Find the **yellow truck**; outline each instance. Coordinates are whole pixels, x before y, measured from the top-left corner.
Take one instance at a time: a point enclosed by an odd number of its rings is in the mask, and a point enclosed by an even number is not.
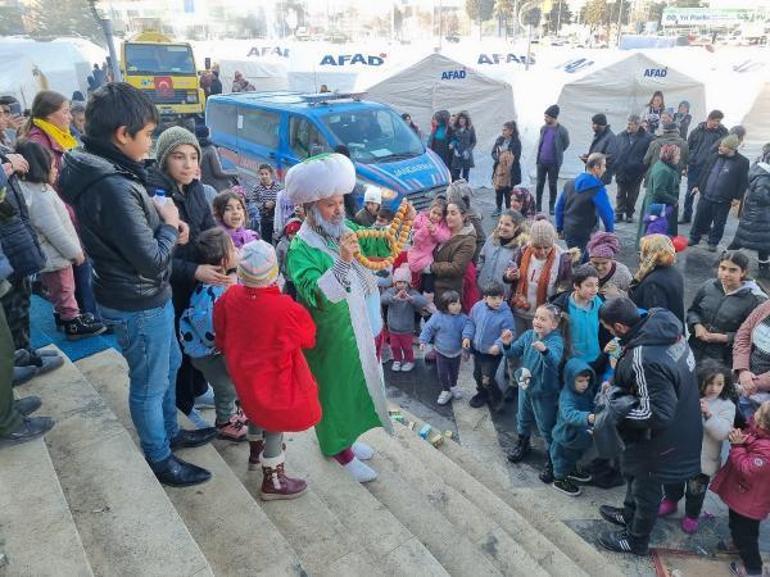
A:
[[[181,123],[185,124],[203,117],[205,106],[205,96],[200,87],[192,47],[188,43],[172,41],[168,36],[155,32],[143,32],[122,43],[121,54],[121,67],[124,81],[145,92],[156,105],[165,123]]]

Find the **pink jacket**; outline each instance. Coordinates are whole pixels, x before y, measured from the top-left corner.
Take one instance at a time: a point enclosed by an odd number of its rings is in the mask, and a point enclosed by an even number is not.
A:
[[[770,301],[766,301],[750,314],[738,330],[735,335],[733,347],[733,370],[737,372],[743,370],[750,370],[750,359],[752,348],[752,333],[755,327],[770,315]],[[755,382],[761,392],[770,392],[770,372],[766,372],[756,376]]]
[[[420,272],[433,262],[433,252],[437,246],[446,242],[450,237],[450,232],[445,222],[442,220],[436,227],[435,234],[430,232],[428,226],[430,222],[427,212],[422,212],[417,215],[413,224],[413,233],[412,246],[407,252],[407,260],[409,267],[412,272]]]
[[[763,520],[770,512],[770,433],[755,426],[752,418],[747,433],[747,441],[742,445],[733,445],[726,463],[717,474],[710,487],[723,501],[729,508],[746,517],[757,520]]]

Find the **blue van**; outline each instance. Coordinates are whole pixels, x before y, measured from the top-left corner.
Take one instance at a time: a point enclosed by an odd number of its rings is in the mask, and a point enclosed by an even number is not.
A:
[[[292,92],[267,92],[211,96],[207,101],[206,120],[212,142],[217,146],[225,166],[238,168],[243,186],[251,187],[258,181],[258,164],[269,163],[274,167],[281,181],[288,168],[312,155],[332,151],[339,145],[347,145],[356,168],[360,206],[366,186],[376,186],[382,189],[383,205],[395,208],[405,196],[419,208],[426,207],[436,195],[445,191],[450,181],[450,173],[441,159],[424,145],[398,114],[386,105],[361,100],[359,95],[340,95],[334,94],[304,95]]]

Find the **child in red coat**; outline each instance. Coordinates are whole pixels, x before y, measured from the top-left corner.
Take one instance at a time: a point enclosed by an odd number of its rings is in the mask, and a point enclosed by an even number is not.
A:
[[[231,287],[215,304],[214,317],[215,338],[218,349],[223,353],[245,414],[248,418],[250,447],[249,468],[253,470],[261,463],[263,472],[262,499],[290,499],[301,495],[306,489],[306,481],[287,477],[284,473],[283,431],[304,431],[319,422],[321,413],[316,384],[301,349],[315,347],[315,326],[309,312],[286,295],[282,295],[277,284],[279,270],[274,247],[261,240],[255,240],[243,246],[237,273],[242,284]]]
[[[734,576],[763,575],[763,565],[758,546],[759,523],[770,513],[770,401],[766,401],[758,408],[750,422],[746,432],[736,429],[731,432],[728,438],[732,446],[727,462],[717,474],[710,488],[729,506],[729,525],[733,541],[738,550],[744,567],[731,562],[731,571]]]

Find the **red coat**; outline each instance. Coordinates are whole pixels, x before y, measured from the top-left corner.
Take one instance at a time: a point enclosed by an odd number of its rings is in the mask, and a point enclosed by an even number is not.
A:
[[[302,431],[316,425],[321,417],[317,385],[301,350],[315,347],[315,325],[308,311],[286,295],[282,295],[276,285],[266,288],[253,288],[237,285],[228,289],[214,306],[215,341],[218,348],[224,354],[228,371],[234,383],[245,415],[255,424],[271,432]]]
[[[755,426],[752,419],[747,434],[748,438],[744,445],[732,445],[727,462],[717,474],[711,485],[711,490],[720,496],[729,508],[746,517],[757,520],[763,520],[770,512],[770,433]]]

